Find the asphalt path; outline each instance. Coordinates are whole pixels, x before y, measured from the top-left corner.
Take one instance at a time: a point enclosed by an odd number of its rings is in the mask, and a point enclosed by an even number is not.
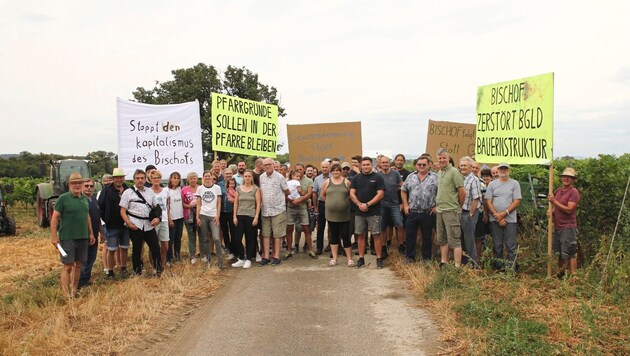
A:
[[[427,313],[417,306],[417,302],[399,278],[388,268],[376,269],[374,256],[366,256],[366,267],[360,269],[347,267],[345,257],[341,256],[336,267],[327,267],[328,257],[323,255],[315,261],[302,252],[279,265],[261,267],[256,263],[249,269],[227,267],[220,273],[229,275],[224,284],[213,298],[204,303],[177,328],[171,328],[161,339],[141,350],[134,350],[133,354],[160,355],[425,355],[436,354],[438,350],[437,331]]]

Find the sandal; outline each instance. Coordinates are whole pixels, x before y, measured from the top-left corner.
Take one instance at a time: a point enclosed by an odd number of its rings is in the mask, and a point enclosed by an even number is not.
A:
[[[355,267],[356,265],[355,261],[351,259],[347,262],[348,267]]]
[[[329,267],[333,267],[336,266],[337,262],[336,260],[332,259],[331,259],[328,264]]]

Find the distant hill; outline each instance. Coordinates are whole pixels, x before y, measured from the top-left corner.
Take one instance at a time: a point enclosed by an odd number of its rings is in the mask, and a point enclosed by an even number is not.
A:
[[[18,154],[0,154],[0,158],[4,159],[8,159],[12,157],[18,156]]]

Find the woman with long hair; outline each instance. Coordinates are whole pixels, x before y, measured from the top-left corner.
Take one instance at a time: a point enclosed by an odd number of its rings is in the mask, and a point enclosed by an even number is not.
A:
[[[182,193],[182,203],[184,210],[184,223],[187,231],[189,256],[191,264],[195,264],[197,260],[196,257],[198,234],[198,227],[196,221],[196,212],[197,200],[195,197],[196,191],[198,187],[198,175],[194,172],[187,173],[187,181],[188,185],[182,188],[181,195]]]
[[[261,204],[261,193],[258,187],[254,184],[253,177],[253,173],[250,169],[243,173],[243,184],[237,187],[235,192],[233,214],[233,221],[236,226],[236,231],[233,241],[233,252],[239,260],[231,265],[234,267],[251,268],[251,259],[256,258],[257,244],[256,235],[258,230],[254,227],[258,224],[258,218],[260,214]],[[242,238],[245,234],[246,246],[246,253],[243,249]]]
[[[179,262],[180,260],[181,243],[184,221],[184,209],[182,199],[182,193],[180,185],[181,180],[181,176],[179,172],[172,172],[169,178],[168,185],[169,198],[168,205],[169,243],[166,260],[168,264],[172,262]]]

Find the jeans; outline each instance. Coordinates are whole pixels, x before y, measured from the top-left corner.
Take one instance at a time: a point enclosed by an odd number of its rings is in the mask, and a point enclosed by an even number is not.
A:
[[[129,230],[131,240],[133,245],[132,254],[132,260],[133,270],[136,275],[140,275],[142,272],[142,248],[143,242],[146,242],[150,250],[150,256],[152,260],[152,264],[158,274],[162,272],[162,268],[160,251],[160,247],[155,229],[147,230],[149,231],[137,230],[133,230]]]
[[[215,217],[200,215],[201,224],[200,229],[200,248],[202,255],[206,256],[209,262],[211,258],[210,242],[210,238],[212,238],[214,242],[216,249],[216,253],[220,266],[222,263],[222,252],[220,237],[220,229],[218,225],[214,221]]]
[[[174,220],[173,219],[174,227],[169,227],[169,239],[167,254],[166,258],[167,262],[176,261],[180,261],[181,242],[184,222],[183,218]]]
[[[461,225],[463,233],[463,242],[464,250],[467,256],[464,255],[462,258],[462,264],[468,263],[469,259],[479,264],[479,260],[477,254],[475,240],[475,230],[476,226],[479,216],[479,212],[477,209],[471,218],[468,211],[463,211],[461,217]]]
[[[232,252],[240,259],[245,259],[249,260],[255,258],[257,249],[257,229],[253,225],[254,217],[243,215],[237,215],[237,219],[236,232],[232,240],[233,244],[232,245],[234,249]],[[246,255],[242,243],[243,234],[245,235],[246,247]]]
[[[96,242],[92,245],[88,245],[87,258],[86,263],[82,264],[79,282],[79,286],[86,286],[91,278],[92,269],[96,259],[99,245],[98,241],[94,241]]]
[[[326,224],[325,207],[325,201],[318,201],[318,210],[319,212],[317,222],[317,228],[316,247],[317,251],[323,251],[324,246],[324,232]]]
[[[195,222],[185,222],[185,226],[187,231],[188,239],[189,258],[191,258],[191,259],[195,257],[197,248],[198,232],[199,231],[198,226]]]
[[[493,264],[494,268],[499,269],[504,268],[504,255],[503,251],[504,245],[507,252],[507,259],[509,263],[507,267],[511,268],[515,268],[516,252],[517,244],[516,239],[517,227],[517,223],[507,223],[506,227],[501,227],[496,221],[492,221],[490,226],[493,239],[493,252],[495,260]]]
[[[430,210],[425,211],[419,210],[411,209],[407,219],[405,228],[406,234],[406,238],[405,243],[406,247],[405,254],[406,258],[415,260],[417,232],[420,227],[422,238],[422,242],[421,253],[423,260],[428,261],[432,259],[432,229],[435,225],[435,215],[430,214]]]

